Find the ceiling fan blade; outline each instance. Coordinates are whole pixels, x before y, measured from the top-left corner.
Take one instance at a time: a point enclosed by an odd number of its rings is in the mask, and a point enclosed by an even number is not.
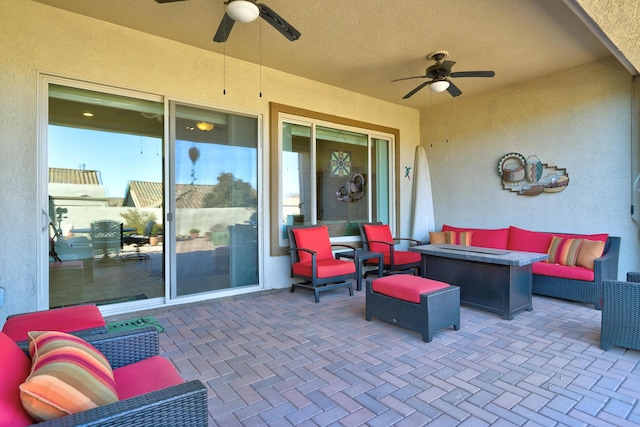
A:
[[[285,20],[275,12],[267,6],[260,3],[256,3],[260,11],[260,16],[288,39],[291,41],[294,41],[300,38],[301,33],[292,26]]]
[[[450,77],[454,78],[463,77],[494,77],[496,72],[492,71],[463,71],[461,72],[457,72],[451,73]]]
[[[422,89],[432,83],[432,81],[428,81],[421,84],[408,93],[403,97],[403,99],[407,99],[409,98]]]
[[[446,80],[450,83],[448,88],[446,89],[452,97],[456,97],[461,95],[462,93],[460,89],[451,82],[452,81]]]
[[[427,78],[427,76],[423,75],[422,76],[418,76],[402,78],[397,79],[389,81],[391,82],[395,82],[405,80],[421,78]]]
[[[219,43],[226,42],[227,39],[235,22],[226,12],[225,13],[214,36],[213,41]]]
[[[447,76],[452,73],[451,72],[451,68],[457,63],[454,61],[447,60],[443,62],[442,63],[439,68],[439,71],[444,72],[444,75]]]
[[[183,0],[156,0],[157,3],[168,3],[172,2],[185,1]]]

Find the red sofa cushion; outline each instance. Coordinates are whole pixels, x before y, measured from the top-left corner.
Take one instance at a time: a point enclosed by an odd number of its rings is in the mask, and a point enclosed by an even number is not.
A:
[[[547,253],[550,244],[553,236],[552,233],[529,231],[512,226],[509,229],[509,234],[508,249],[512,250],[541,253]]]
[[[31,362],[27,356],[20,348],[12,338],[1,332],[0,333],[0,426],[6,426],[10,427],[31,425],[35,422],[27,413],[24,409],[20,398],[19,387],[30,374]]]
[[[298,228],[294,228],[293,231],[296,243],[296,247],[312,250],[316,252],[316,260],[333,259],[334,257],[331,249],[331,245],[327,226],[318,226],[320,227]],[[301,263],[309,262],[310,263],[312,259],[312,255],[304,251],[297,251]]]
[[[118,397],[122,400],[183,383],[184,381],[170,361],[162,356],[154,356],[135,363],[118,368],[113,371],[117,387]]]
[[[411,275],[398,274],[376,279],[372,282],[372,291],[379,293],[401,300],[416,303],[420,303],[420,295],[449,287],[447,283]]]
[[[509,237],[509,228],[493,229],[463,228],[453,227],[446,224],[442,226],[442,231],[452,231],[457,232],[472,231],[471,244],[473,246],[507,250]]]
[[[337,276],[341,276],[355,273],[356,269],[354,263],[350,261],[337,260],[333,259],[325,260],[316,261],[317,278],[327,278]],[[296,275],[307,277],[312,277],[312,262],[300,262],[292,265],[292,270],[295,276]]]
[[[71,333],[83,330],[104,327],[106,328],[106,323],[98,307],[94,305],[79,305],[74,306],[22,314],[8,318],[2,329],[4,333],[16,342],[27,340],[29,331],[40,330],[47,330]]]
[[[553,264],[543,261],[537,262],[532,265],[532,273],[535,274],[562,278],[578,280],[593,282],[595,277],[593,270],[578,266],[573,267],[557,264]]]

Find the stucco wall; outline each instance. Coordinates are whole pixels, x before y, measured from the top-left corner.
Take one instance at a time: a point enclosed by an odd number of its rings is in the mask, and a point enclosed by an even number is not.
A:
[[[638,228],[630,216],[631,186],[635,174],[632,170],[632,141],[631,118],[632,83],[630,74],[613,58],[575,68],[543,78],[533,80],[474,97],[469,97],[421,112],[421,129],[432,175],[436,226],[437,230],[444,223],[451,225],[496,228],[512,225],[533,230],[585,233],[606,233],[623,237],[618,276],[623,279],[627,271],[637,269],[639,259]],[[566,190],[554,194],[546,193],[530,197],[503,191],[497,169],[499,159],[509,152],[517,152],[526,156],[536,154],[542,162],[566,169],[571,181]],[[637,145],[637,130],[634,138]]]
[[[37,285],[47,271],[37,272],[37,241],[42,238],[43,217],[40,211],[38,185],[47,175],[40,179],[38,162],[44,161],[38,154],[37,93],[39,72],[52,74],[174,97],[188,102],[263,115],[262,150],[268,154],[268,108],[270,101],[400,129],[402,140],[400,165],[411,164],[415,147],[419,142],[419,111],[364,96],[263,67],[260,87],[260,67],[226,57],[226,95],[223,95],[223,56],[25,0],[3,0],[0,4],[0,14],[3,18],[0,27],[0,86],[2,93],[0,100],[0,144],[2,151],[0,158],[0,232],[3,242],[0,246],[0,286],[6,289],[5,304],[0,309],[0,324],[7,314],[36,309]],[[289,286],[288,257],[269,258],[265,249],[265,267],[264,284],[266,288]],[[261,172],[265,186],[261,188],[263,206],[262,227],[262,245],[268,249],[268,172],[268,161]],[[410,183],[403,180],[401,184],[401,223],[409,224]]]

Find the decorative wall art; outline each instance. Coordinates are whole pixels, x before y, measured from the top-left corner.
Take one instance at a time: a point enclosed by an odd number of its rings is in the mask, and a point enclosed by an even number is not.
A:
[[[330,152],[330,177],[343,177],[351,175],[351,152],[342,150],[335,150],[331,149]]]
[[[503,189],[513,192],[515,192],[519,195],[534,196],[543,193],[555,193],[563,191],[569,185],[569,177],[565,168],[560,168],[543,163],[540,160],[536,155],[531,155],[525,158],[522,154],[513,152],[503,155],[498,162],[498,172],[502,179],[502,183]]]
[[[365,194],[366,186],[366,181],[364,177],[361,173],[354,173],[351,177],[349,181],[345,182],[339,189],[336,193],[336,196],[339,201],[354,202],[362,199]]]

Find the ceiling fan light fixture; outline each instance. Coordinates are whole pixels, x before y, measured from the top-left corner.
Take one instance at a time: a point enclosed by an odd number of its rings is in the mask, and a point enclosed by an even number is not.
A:
[[[202,121],[197,123],[196,122],[196,126],[199,130],[204,131],[210,131],[214,128],[214,124],[209,122]]]
[[[260,12],[258,6],[251,1],[243,0],[234,0],[229,2],[227,6],[226,13],[235,21],[246,23],[252,22],[258,18]]]
[[[434,92],[438,92],[439,93],[444,91],[448,89],[450,85],[450,82],[446,80],[437,80],[439,81],[435,81],[429,85],[429,89]]]

